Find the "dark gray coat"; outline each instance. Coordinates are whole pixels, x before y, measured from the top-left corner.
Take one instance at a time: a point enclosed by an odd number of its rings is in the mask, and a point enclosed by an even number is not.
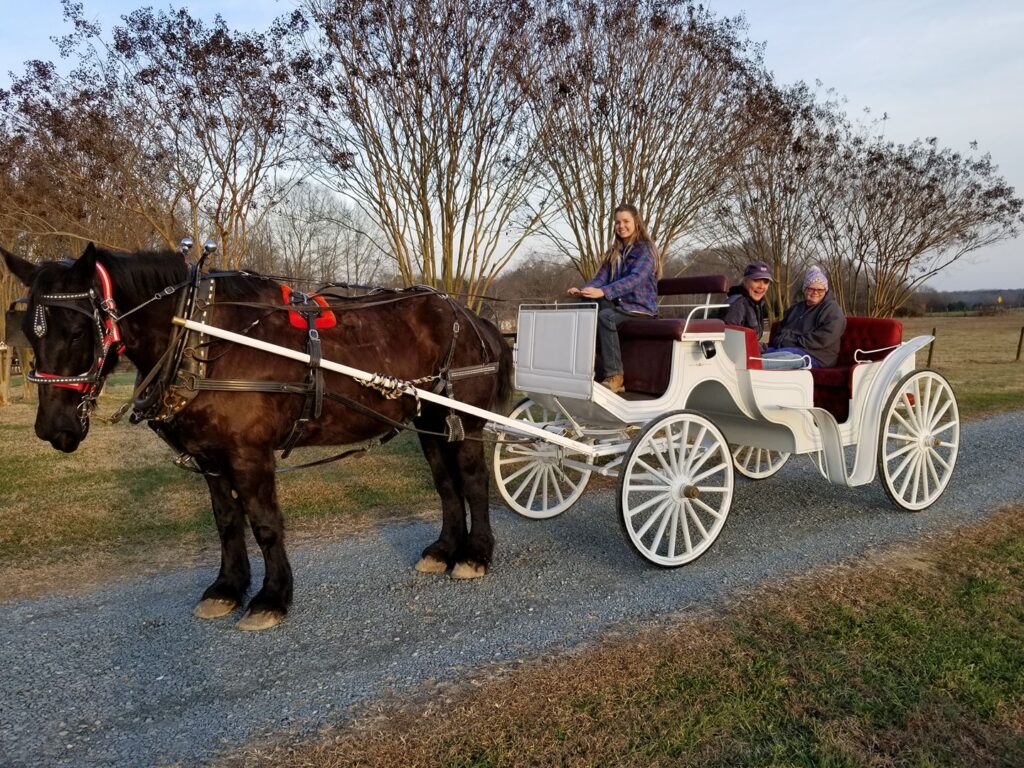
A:
[[[731,287],[725,302],[729,305],[725,310],[722,319],[727,324],[751,328],[761,337],[767,317],[767,308],[765,299],[754,302],[742,285]]]
[[[825,294],[823,300],[809,309],[805,301],[801,301],[787,309],[783,316],[779,330],[772,342],[773,348],[798,347],[804,350],[814,358],[820,367],[830,367],[836,365],[842,335],[846,325],[846,317],[830,292]]]

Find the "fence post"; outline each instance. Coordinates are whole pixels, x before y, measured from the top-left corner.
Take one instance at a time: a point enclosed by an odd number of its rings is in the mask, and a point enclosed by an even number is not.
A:
[[[928,349],[928,355],[926,365],[925,367],[930,368],[932,364],[932,358],[935,345],[935,340],[937,328],[933,327],[931,331],[931,335],[933,336],[933,340]]]
[[[0,341],[0,406],[8,404],[9,394],[10,366],[10,358],[9,349],[5,342]]]
[[[1021,360],[1022,346],[1024,346],[1024,326],[1022,326],[1017,348],[1015,361],[1019,362]]]

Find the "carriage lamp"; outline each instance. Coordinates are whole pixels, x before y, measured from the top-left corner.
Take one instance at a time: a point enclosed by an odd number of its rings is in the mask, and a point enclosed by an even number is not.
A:
[[[179,247],[179,252],[183,257],[188,255],[194,244],[194,241],[189,237],[183,237],[180,242]]]
[[[203,250],[203,255],[207,256],[217,250],[217,243],[213,239],[209,239],[204,243]]]

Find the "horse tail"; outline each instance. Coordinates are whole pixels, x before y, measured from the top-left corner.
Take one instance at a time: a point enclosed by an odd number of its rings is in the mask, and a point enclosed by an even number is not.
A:
[[[514,392],[514,369],[513,350],[501,334],[497,331],[497,339],[499,347],[499,355],[498,388],[496,402],[497,410],[503,414],[507,414]]]

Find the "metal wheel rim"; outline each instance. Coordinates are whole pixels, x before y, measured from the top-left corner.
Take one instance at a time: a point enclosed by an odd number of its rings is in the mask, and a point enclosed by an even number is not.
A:
[[[561,447],[539,441],[523,443],[517,442],[515,438],[500,434],[496,440],[492,465],[498,491],[508,506],[520,515],[532,519],[547,519],[562,513],[574,504],[585,490],[592,473],[564,465],[561,460],[569,453]],[[521,402],[510,414],[510,418],[523,420],[537,425],[546,424],[558,425],[557,414],[539,403],[528,399]],[[593,463],[593,457],[571,454],[575,460]]]
[[[778,472],[790,458],[791,454],[787,452],[742,445],[731,445],[732,457],[736,471],[748,478],[757,480],[767,478]]]
[[[734,481],[732,456],[721,432],[707,419],[697,414],[683,412],[665,416],[655,422],[638,435],[628,453],[620,476],[619,499],[620,519],[628,537],[642,557],[657,565],[673,567],[691,562],[710,548],[724,527],[731,503]]]
[[[908,510],[922,510],[934,503],[944,491],[950,481],[958,453],[960,432],[958,407],[950,385],[942,376],[932,371],[918,371],[904,378],[891,395],[883,414],[879,453],[879,469],[883,485],[887,493],[896,504]]]

